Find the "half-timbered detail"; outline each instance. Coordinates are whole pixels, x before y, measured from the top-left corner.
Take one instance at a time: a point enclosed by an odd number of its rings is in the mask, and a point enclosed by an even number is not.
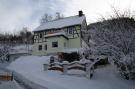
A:
[[[81,48],[82,46],[81,31],[83,30],[87,30],[87,25],[85,15],[81,12],[83,11],[79,11],[79,15],[67,17],[60,19],[48,22],[45,23],[41,25],[34,30],[34,38],[33,55],[45,55],[52,54],[60,52],[65,52],[64,50],[68,49],[77,48]]]

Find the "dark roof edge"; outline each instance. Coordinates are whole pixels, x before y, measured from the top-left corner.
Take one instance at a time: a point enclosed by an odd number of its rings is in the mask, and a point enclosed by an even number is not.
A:
[[[59,35],[54,35],[46,37],[45,38],[55,37],[58,36],[62,36],[68,40],[69,38],[62,34],[57,34]]]

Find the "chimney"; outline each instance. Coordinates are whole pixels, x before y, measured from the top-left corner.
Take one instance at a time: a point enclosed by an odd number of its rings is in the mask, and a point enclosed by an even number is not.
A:
[[[81,9],[79,12],[79,17],[83,16],[83,11]]]

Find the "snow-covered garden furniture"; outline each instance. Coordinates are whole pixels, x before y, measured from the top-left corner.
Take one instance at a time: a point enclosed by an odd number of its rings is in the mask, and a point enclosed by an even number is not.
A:
[[[67,72],[69,71],[67,70],[78,69],[76,70],[81,70],[85,72],[85,76],[88,78],[91,78],[93,76],[94,70],[94,64],[96,63],[92,62],[88,61],[90,60],[87,60],[83,61],[75,61],[70,63],[67,61],[63,61],[62,63],[58,62],[56,62],[48,64],[44,64],[44,71],[49,70],[55,70],[63,72],[63,74],[69,74]]]
[[[0,80],[3,81],[12,81],[13,79],[13,73],[5,72],[0,72]]]

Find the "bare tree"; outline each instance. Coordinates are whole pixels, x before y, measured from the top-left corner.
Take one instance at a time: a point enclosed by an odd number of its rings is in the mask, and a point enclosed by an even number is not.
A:
[[[33,39],[32,38],[33,36],[31,31],[29,31],[27,27],[23,27],[21,31],[20,32],[19,36],[21,36],[23,44],[24,43],[30,44]]]
[[[64,15],[59,12],[56,12],[54,16],[50,15],[46,13],[42,16],[40,20],[40,24],[43,24],[50,21],[59,19],[64,18]]]
[[[55,16],[56,21],[58,19],[64,18],[63,14],[59,13],[61,12],[56,12],[56,18]]]
[[[40,24],[43,24],[47,22],[52,20],[52,16],[46,13],[41,17]]]

